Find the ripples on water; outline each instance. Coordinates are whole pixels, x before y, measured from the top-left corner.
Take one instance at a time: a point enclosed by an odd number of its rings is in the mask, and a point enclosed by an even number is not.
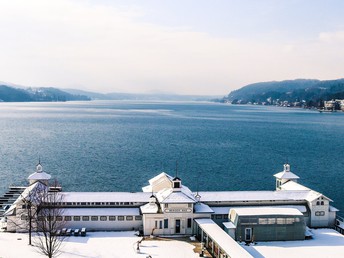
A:
[[[40,156],[45,170],[60,182],[66,191],[141,191],[141,187],[147,184],[147,180],[162,171],[174,175],[176,160],[179,165],[179,175],[185,184],[195,191],[198,186],[203,190],[272,190],[275,186],[273,175],[282,170],[284,161],[289,160],[293,172],[301,177],[301,183],[332,198],[336,207],[344,210],[344,202],[342,198],[344,133],[344,113],[321,114],[313,111],[295,109],[257,106],[236,106],[208,103],[95,101],[89,102],[45,103],[0,103],[0,193],[4,192],[9,184],[26,184],[26,177],[33,171]]]

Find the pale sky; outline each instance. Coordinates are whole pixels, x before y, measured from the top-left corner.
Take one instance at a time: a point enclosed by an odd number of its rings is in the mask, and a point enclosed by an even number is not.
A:
[[[164,0],[10,0],[0,0],[0,80],[26,86],[50,86],[62,88],[72,88],[102,92],[170,92],[184,94],[201,94],[224,95],[235,89],[254,82],[303,78],[320,79],[332,79],[343,78],[344,66],[344,1],[340,0]]]

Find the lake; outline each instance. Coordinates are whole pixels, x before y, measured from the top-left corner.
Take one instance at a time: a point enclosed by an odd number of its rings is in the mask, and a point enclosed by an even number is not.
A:
[[[322,193],[335,201],[333,205],[344,211],[344,205],[342,185],[344,181],[344,113],[329,113],[323,114],[309,110],[260,106],[244,106],[197,102],[151,102],[129,101],[92,101],[87,102],[31,103],[0,103],[0,194],[4,193],[9,185],[24,185],[29,174],[33,173],[40,157],[45,171],[51,174],[62,186],[65,191],[141,191],[141,187],[147,185],[149,179],[162,171],[175,175],[177,166],[179,176],[184,184],[195,190],[273,190],[275,186],[274,174],[283,170],[283,164],[288,161],[291,165],[291,171],[300,177],[300,183]]]

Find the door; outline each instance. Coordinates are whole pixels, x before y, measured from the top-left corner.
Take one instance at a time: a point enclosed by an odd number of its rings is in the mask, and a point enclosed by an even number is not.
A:
[[[181,224],[179,219],[176,219],[175,224],[175,233],[178,233],[176,234],[180,233],[180,228]]]
[[[252,228],[245,228],[245,241],[251,241],[252,239]]]

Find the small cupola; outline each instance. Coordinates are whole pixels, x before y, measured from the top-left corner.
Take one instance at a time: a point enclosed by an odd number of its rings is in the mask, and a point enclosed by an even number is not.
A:
[[[173,190],[181,190],[182,185],[181,184],[181,179],[179,177],[175,177],[172,181]]]
[[[284,163],[284,170],[274,175],[274,176],[276,179],[276,190],[280,190],[281,189],[281,185],[285,184],[286,182],[291,181],[297,182],[297,178],[298,179],[300,178],[292,172],[290,170],[290,166],[287,162],[285,165]]]
[[[195,196],[196,201],[199,202],[200,202],[201,196],[200,194],[199,196],[198,190]]]
[[[156,196],[154,196],[153,192],[149,199],[149,203],[152,204],[153,204],[157,203],[157,199]]]
[[[51,177],[51,175],[43,171],[43,167],[40,162],[36,165],[36,172],[35,172],[28,177],[29,183],[31,185],[36,182],[39,181],[44,184],[48,186],[49,180]]]

